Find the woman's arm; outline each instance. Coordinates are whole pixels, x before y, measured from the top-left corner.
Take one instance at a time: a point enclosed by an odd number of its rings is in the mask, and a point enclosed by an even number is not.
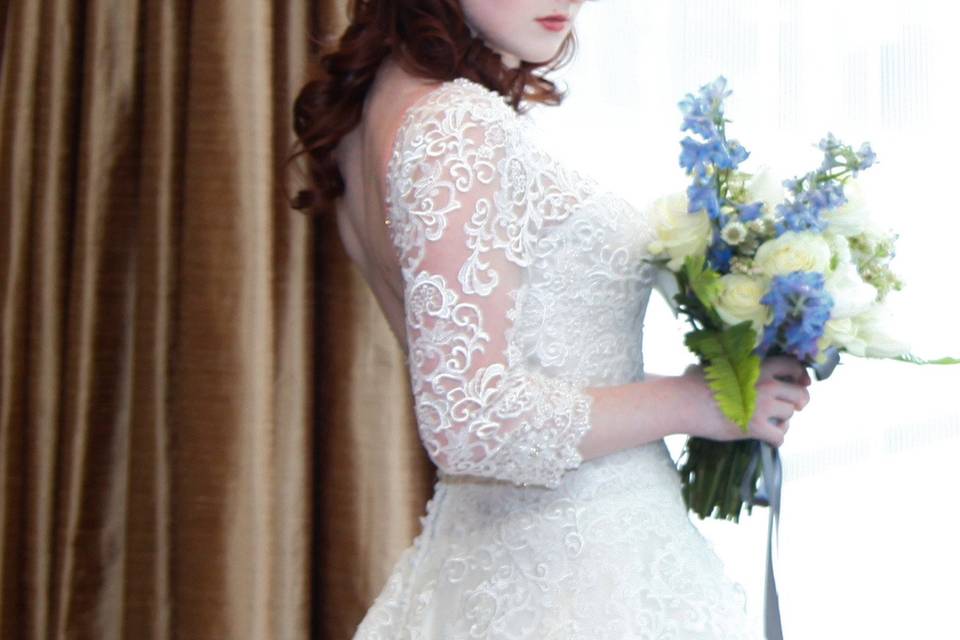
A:
[[[580,443],[582,459],[587,460],[654,441],[673,434],[687,434],[725,441],[749,437],[761,439],[777,446],[781,445],[792,413],[803,408],[809,401],[808,387],[811,381],[803,366],[793,357],[774,357],[763,361],[757,387],[758,393],[757,408],[746,434],[721,413],[699,366],[690,366],[682,376],[664,376],[646,373],[644,381],[620,386],[586,389],[592,398],[591,428]],[[771,417],[780,420],[780,424],[770,423]]]
[[[392,240],[397,249],[403,278],[408,356],[419,434],[430,457],[444,473],[491,477],[525,485],[557,486],[565,472],[584,460],[684,432],[725,438],[744,437],[737,427],[722,419],[702,378],[694,374],[602,388],[583,388],[527,365],[508,339],[518,310],[516,295],[523,283],[527,247],[536,244],[532,236],[512,244],[498,241],[496,231],[536,216],[538,192],[516,185],[524,155],[514,149],[518,143],[509,108],[490,94],[448,84],[451,94],[417,111],[394,155],[388,180]]]

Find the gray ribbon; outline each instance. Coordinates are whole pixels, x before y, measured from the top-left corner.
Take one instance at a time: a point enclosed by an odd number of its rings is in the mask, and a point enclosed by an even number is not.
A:
[[[773,563],[774,534],[778,535],[780,512],[782,481],[782,465],[778,450],[767,443],[756,441],[757,450],[750,460],[741,488],[741,498],[756,505],[769,506],[767,560],[765,583],[764,622],[764,633],[767,640],[783,640],[782,622]],[[810,364],[818,381],[829,377],[839,363],[839,352],[835,347],[825,351],[826,358],[823,364]],[[761,477],[763,486],[763,493],[755,495],[753,485],[750,481],[758,464],[762,465]]]
[[[754,505],[769,506],[767,560],[765,582],[764,621],[764,633],[767,640],[782,640],[783,636],[778,594],[773,567],[773,542],[775,531],[778,533],[782,479],[782,467],[778,451],[767,443],[755,440],[756,449],[748,464],[741,487],[741,499]],[[762,465],[761,478],[763,486],[761,492],[756,492],[751,480],[758,465]]]
[[[767,501],[769,505],[767,559],[765,583],[764,632],[767,640],[782,640],[783,636],[778,594],[774,572],[773,561],[773,542],[775,529],[778,536],[782,479],[782,467],[778,451],[766,443],[761,443],[759,448],[762,465],[762,479]]]

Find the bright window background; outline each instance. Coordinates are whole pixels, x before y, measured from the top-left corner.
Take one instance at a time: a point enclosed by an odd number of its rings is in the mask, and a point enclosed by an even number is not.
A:
[[[877,218],[900,233],[894,266],[908,287],[895,297],[901,335],[919,356],[960,355],[957,322],[960,312],[955,252],[960,231],[956,153],[957,75],[960,48],[949,3],[863,0],[606,0],[585,3],[578,24],[580,51],[576,61],[558,76],[569,86],[569,97],[561,109],[537,109],[532,114],[555,153],[641,207],[662,194],[686,188],[686,177],[678,165],[681,115],[675,103],[718,75],[725,74],[734,93],[727,103],[730,133],[752,152],[746,171],[767,163],[786,177],[803,173],[820,163],[815,144],[828,130],[852,145],[870,140],[880,162],[861,176]],[[927,367],[847,357],[828,383],[814,384],[810,406],[794,420],[784,449],[785,480],[777,571],[786,638],[945,637],[956,633],[956,603],[960,594],[960,525],[958,519],[960,476],[960,367]],[[727,565],[728,573],[747,588],[755,627],[761,627],[767,512],[761,508],[738,525],[696,521]],[[680,342],[685,329],[657,295],[652,300],[644,333],[647,370],[676,375],[692,360]],[[677,454],[683,439],[667,442]]]

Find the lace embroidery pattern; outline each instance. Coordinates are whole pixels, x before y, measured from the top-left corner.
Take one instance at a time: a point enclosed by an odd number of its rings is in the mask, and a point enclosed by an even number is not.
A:
[[[685,516],[671,462],[659,444],[609,456],[588,480],[564,483],[558,491],[517,488],[450,479],[440,482],[423,518],[424,531],[399,560],[385,587],[361,625],[355,640],[389,639],[394,640],[508,640],[552,638],[559,640],[742,640],[753,637],[748,630],[743,589],[726,578],[719,558]]]
[[[582,463],[577,444],[589,428],[592,398],[582,391],[583,377],[552,375],[524,358],[524,341],[514,326],[521,297],[537,300],[524,285],[534,277],[549,277],[558,258],[579,248],[557,229],[597,193],[593,182],[561,168],[550,156],[530,143],[522,122],[499,95],[468,81],[458,80],[444,86],[412,109],[399,133],[388,171],[391,238],[398,249],[405,286],[410,371],[421,439],[434,462],[447,474],[494,477],[525,485],[557,486],[564,472]],[[630,268],[630,256],[621,250],[618,255],[597,255],[590,265],[603,267],[592,275],[599,280]],[[538,286],[547,290],[563,283],[542,280]],[[545,362],[556,363],[541,340]],[[607,306],[625,301],[606,299]],[[534,329],[524,324],[524,336]]]
[[[641,262],[653,233],[642,216],[623,200],[601,191],[593,181],[559,165],[533,141],[527,126],[497,94],[465,79],[444,84],[408,111],[396,139],[388,171],[389,230],[400,259],[404,283],[409,367],[420,438],[441,473],[415,543],[406,550],[356,633],[355,640],[467,640],[746,639],[743,592],[724,576],[722,563],[687,518],[672,461],[662,441],[582,463],[577,446],[590,427],[591,398],[583,389],[643,379],[642,321],[656,272]]]

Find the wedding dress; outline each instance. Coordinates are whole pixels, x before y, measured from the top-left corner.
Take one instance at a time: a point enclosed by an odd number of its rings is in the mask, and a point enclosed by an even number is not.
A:
[[[408,360],[420,439],[438,469],[438,479],[414,544],[405,550],[356,632],[355,639],[519,639],[556,640],[748,638],[743,589],[725,576],[722,563],[686,515],[674,465],[663,440],[583,462],[576,445],[590,428],[591,397],[583,389],[643,380],[642,339],[643,320],[656,269],[643,261],[653,232],[642,214],[589,179],[560,165],[535,142],[528,119],[517,115],[498,94],[463,78],[441,84],[409,109],[396,136],[388,170],[388,222],[404,276]]]

